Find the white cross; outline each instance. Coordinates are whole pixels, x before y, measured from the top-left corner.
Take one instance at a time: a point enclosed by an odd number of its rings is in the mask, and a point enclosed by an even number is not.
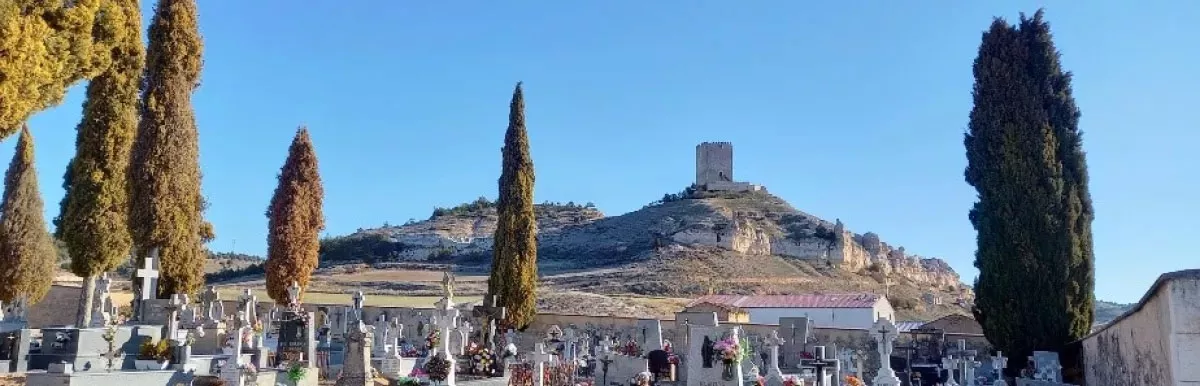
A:
[[[159,276],[159,272],[155,266],[156,261],[154,257],[146,257],[144,263],[143,268],[136,270],[136,276],[142,280],[140,299],[142,300],[146,300],[155,298],[157,294],[157,279]]]
[[[254,294],[252,289],[246,288],[240,298],[241,302],[243,303],[241,312],[242,310],[252,317],[252,319],[256,316],[254,311],[257,304],[257,298]]]
[[[779,346],[785,343],[785,340],[778,336],[778,330],[772,330],[770,336],[765,340],[765,344],[769,349],[769,357],[767,365],[768,369],[767,378],[777,380],[778,384],[782,384],[783,377],[781,369],[779,367]]]
[[[948,381],[946,382],[946,386],[959,386],[955,379],[955,375],[954,371],[960,362],[959,358],[954,358],[953,355],[948,355],[942,359],[942,366],[944,370],[948,372]]]
[[[300,287],[297,281],[293,281],[291,285],[287,288],[288,295],[289,305],[299,305],[300,299]]]
[[[535,365],[533,382],[535,386],[544,386],[544,375],[545,363],[550,362],[554,359],[553,354],[545,352],[544,343],[537,343],[534,350],[531,354],[529,359],[534,362]]]
[[[178,316],[179,318],[179,310],[187,305],[189,301],[187,294],[173,294],[169,301],[167,309],[168,309],[170,313],[168,321],[167,334],[168,339],[176,339],[178,335],[179,325]]]
[[[992,362],[992,366],[995,372],[998,379],[1003,379],[1003,369],[1007,366],[1008,358],[1004,357],[1001,351],[997,351],[995,355],[990,357]]]

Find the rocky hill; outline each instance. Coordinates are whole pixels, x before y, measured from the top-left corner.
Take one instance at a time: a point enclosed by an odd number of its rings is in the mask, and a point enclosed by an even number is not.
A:
[[[707,193],[686,190],[679,194],[667,195],[640,210],[618,216],[606,217],[592,205],[547,203],[536,205],[539,230],[539,268],[547,285],[563,290],[610,294],[634,294],[660,296],[691,296],[708,293],[887,292],[901,308],[965,312],[974,295],[945,261],[908,254],[902,247],[892,247],[873,233],[853,234],[839,221],[830,222],[802,212],[780,199],[765,192]],[[462,269],[484,268],[489,260],[496,220],[495,203],[482,199],[453,208],[439,208],[428,220],[359,231],[353,234],[323,241],[322,264],[327,265],[364,261],[378,265],[419,263],[456,264]]]

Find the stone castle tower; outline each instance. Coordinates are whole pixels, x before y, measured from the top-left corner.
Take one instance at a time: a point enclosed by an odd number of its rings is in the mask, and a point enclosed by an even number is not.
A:
[[[733,178],[733,148],[731,142],[703,142],[696,146],[696,173],[695,186],[702,190],[711,191],[755,191],[762,190],[761,186],[743,182],[736,182]]]

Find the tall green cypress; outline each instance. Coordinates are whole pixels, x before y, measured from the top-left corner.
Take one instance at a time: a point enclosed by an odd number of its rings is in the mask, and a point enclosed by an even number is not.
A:
[[[492,269],[488,284],[490,295],[499,295],[499,304],[507,308],[506,323],[514,328],[523,329],[531,323],[536,313],[537,265],[537,233],[533,194],[535,178],[533,164],[530,154],[525,122],[522,85],[518,81],[511,100],[509,122],[502,151],[502,173],[499,180],[498,221],[494,239]]]
[[[22,129],[13,158],[5,175],[3,198],[0,202],[0,268],[0,301],[10,302],[23,297],[31,304],[41,300],[48,292],[54,276],[57,255],[45,223],[43,203],[34,166],[33,139],[27,126]]]
[[[1019,359],[1036,350],[1057,350],[1089,333],[1094,311],[1094,276],[1091,225],[1094,214],[1088,190],[1088,176],[1078,123],[1080,114],[1072,95],[1070,73],[1063,71],[1041,9],[1031,19],[1022,14],[1019,25],[1013,26],[998,17],[984,34],[974,66],[974,106],[964,141],[968,162],[964,178],[978,191],[978,199],[968,216],[978,233],[975,266],[981,271],[975,285],[977,296],[974,313],[988,339],[997,349]],[[1010,369],[1021,367],[1020,361],[1011,361]]]
[[[203,284],[203,266],[207,257],[203,241],[211,236],[211,226],[202,218],[205,202],[202,196],[198,130],[191,102],[191,94],[198,87],[202,62],[202,41],[198,30],[197,9],[195,0],[159,0],[149,30],[149,41],[140,108],[141,115],[131,157],[132,165],[130,169],[131,197],[130,229],[137,254],[143,258],[153,249],[159,250],[161,261],[161,280],[157,296],[161,298],[177,293],[195,293]]]
[[[128,258],[131,244],[128,226],[129,205],[128,174],[130,152],[137,125],[138,90],[145,59],[141,30],[141,13],[138,0],[110,0],[105,2],[103,25],[99,30],[113,42],[109,55],[115,60],[109,68],[89,82],[82,117],[77,127],[76,154],[68,164],[63,184],[65,194],[60,204],[60,212],[55,221],[56,236],[72,251],[70,271],[86,280],[82,289],[80,307],[77,313],[80,323],[85,323],[90,317],[92,298],[94,294],[94,278],[102,273],[113,270]]]

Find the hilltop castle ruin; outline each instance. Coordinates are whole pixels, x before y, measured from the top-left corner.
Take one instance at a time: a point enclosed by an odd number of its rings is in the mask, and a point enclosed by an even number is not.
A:
[[[695,186],[699,189],[705,191],[728,191],[733,192],[756,191],[762,190],[762,186],[746,182],[736,182],[733,178],[733,150],[731,142],[704,142],[696,146],[696,175]]]

